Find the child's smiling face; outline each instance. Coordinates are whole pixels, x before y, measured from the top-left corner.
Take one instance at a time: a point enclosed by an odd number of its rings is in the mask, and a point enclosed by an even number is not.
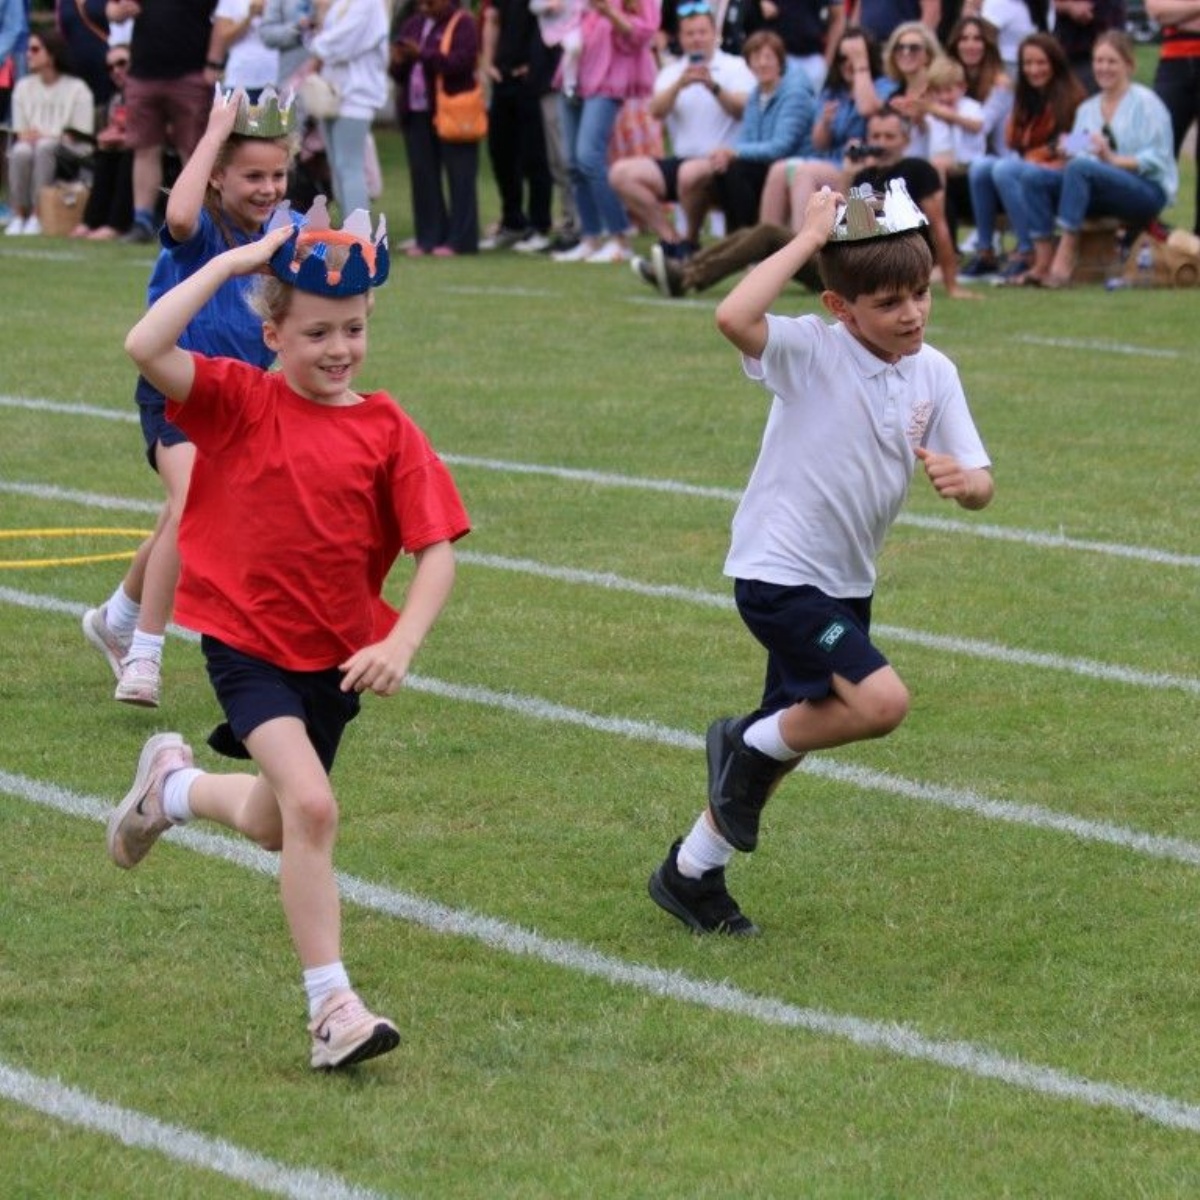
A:
[[[264,341],[278,356],[281,370],[293,391],[317,403],[333,405],[354,403],[356,399],[351,390],[352,381],[365,357],[367,346],[367,324],[370,302],[369,294],[341,297],[329,297],[295,290],[286,315],[280,321],[264,323]]]
[[[211,183],[220,196],[222,207],[235,224],[246,233],[257,233],[286,194],[288,176],[289,154],[283,143],[271,140],[246,139],[233,152],[227,164],[213,172]]]

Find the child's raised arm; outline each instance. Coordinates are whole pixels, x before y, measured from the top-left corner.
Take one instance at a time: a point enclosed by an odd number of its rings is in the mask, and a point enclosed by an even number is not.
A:
[[[211,174],[221,148],[230,136],[237,117],[241,95],[240,89],[226,101],[218,85],[205,131],[169,193],[166,211],[166,223],[172,237],[178,243],[186,242],[195,234]]]
[[[805,263],[824,246],[830,235],[842,196],[828,189],[823,189],[810,196],[801,229],[791,241],[748,273],[718,307],[716,314],[717,325],[722,334],[743,353],[753,358],[760,358],[766,346],[767,334],[766,315],[785,287]]]
[[[236,276],[254,273],[264,267],[272,256],[292,235],[292,226],[285,225],[252,242],[234,248],[214,258],[159,298],[127,335],[125,349],[146,379],[163,394],[179,402],[186,402],[193,381],[194,367],[191,354],[176,345],[186,326],[223,283]]]

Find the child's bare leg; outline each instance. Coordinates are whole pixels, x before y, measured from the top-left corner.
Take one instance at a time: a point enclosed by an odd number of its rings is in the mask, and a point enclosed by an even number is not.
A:
[[[283,843],[283,826],[278,802],[272,787],[263,776],[246,773],[215,774],[205,773],[197,777],[187,793],[188,806],[193,816],[215,822],[243,835],[266,850],[279,851]]]
[[[245,741],[276,799],[283,833],[279,875],[282,906],[302,967],[310,968],[340,961],[340,903],[333,865],[333,849],[337,833],[338,811],[328,777],[299,718],[279,717],[259,725]],[[248,802],[260,800],[253,793]]]
[[[139,629],[147,633],[162,635],[170,618],[179,571],[179,558],[177,544],[179,522],[186,499],[190,476],[195,457],[195,448],[188,442],[168,447],[158,445],[156,460],[159,473],[167,493],[167,518],[160,523],[146,564]]]
[[[907,714],[909,702],[908,690],[892,667],[885,665],[857,684],[853,684],[839,676],[833,676],[833,692],[822,700],[800,702],[785,710],[780,719],[779,731],[787,745],[798,753],[830,748],[856,741],[884,736],[897,728]]]

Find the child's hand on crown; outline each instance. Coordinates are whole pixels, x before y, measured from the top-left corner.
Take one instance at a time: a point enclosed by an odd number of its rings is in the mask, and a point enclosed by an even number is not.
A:
[[[817,235],[823,244],[831,235],[840,206],[845,203],[843,195],[827,187],[824,187],[810,196],[805,212],[801,232]]]
[[[270,259],[293,235],[293,226],[289,223],[270,231],[262,237],[233,248],[221,255],[233,275],[247,275],[265,269]]]
[[[236,122],[240,107],[246,95],[240,87],[227,96],[218,83],[213,106],[209,116],[207,131],[219,137],[222,142],[228,139]]]

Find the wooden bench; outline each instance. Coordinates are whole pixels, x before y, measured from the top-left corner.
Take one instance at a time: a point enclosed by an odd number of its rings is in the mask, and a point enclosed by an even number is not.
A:
[[[1109,217],[1087,218],[1080,229],[1078,262],[1073,279],[1079,283],[1102,283],[1109,278],[1119,274],[1122,268],[1118,232],[1126,223],[1117,218]]]

